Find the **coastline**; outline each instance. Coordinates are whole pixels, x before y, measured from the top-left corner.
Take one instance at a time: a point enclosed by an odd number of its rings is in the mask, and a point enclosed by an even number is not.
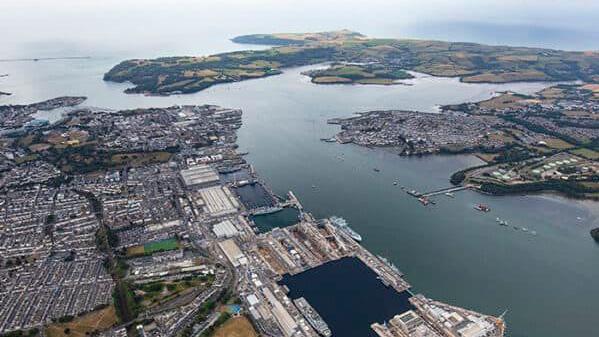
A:
[[[420,259],[419,254],[414,254],[413,257],[407,252],[401,252],[402,254],[388,247],[384,240],[374,241],[374,237],[368,234],[366,245],[370,248],[375,248],[380,247],[379,250],[372,250],[377,252],[386,254],[391,256],[397,260],[395,261],[405,261],[406,269],[411,269],[408,274],[415,279],[414,285],[416,284],[423,288],[425,288],[427,292],[431,291],[435,291],[443,296],[450,297],[457,296],[455,290],[452,289],[444,292],[444,290],[437,290],[431,285],[424,282],[420,282],[424,279],[428,278],[427,272],[419,272],[415,266],[414,268],[414,264],[418,265],[418,259]],[[273,181],[273,185],[278,187],[277,191],[280,191],[282,185],[293,187],[293,190],[296,190],[297,186],[293,186],[293,182],[289,183],[287,181],[281,182],[281,179],[277,179],[276,174],[272,179],[273,175],[271,174],[279,168],[285,169],[285,167],[283,166],[276,169],[269,169],[268,165],[266,164],[259,158],[261,149],[255,148],[259,145],[254,145],[256,146],[246,148],[251,151],[253,157],[249,160],[257,162],[260,168],[260,172],[264,174],[265,178],[267,175],[269,179]],[[313,197],[310,196],[306,197],[304,196],[310,193],[316,194],[319,193],[323,196],[325,195],[324,189],[329,187],[324,186],[320,181],[303,180],[308,183],[307,187],[307,191],[299,192],[302,196],[302,200],[309,204],[314,204],[314,201],[310,201],[308,200]],[[467,210],[465,207],[464,210],[466,212],[471,212],[460,215],[460,217],[464,217],[463,223],[465,222],[472,226],[466,228],[478,234],[478,229],[474,229],[473,221],[477,221],[479,218],[483,218],[485,217],[480,215],[482,214],[474,213],[471,206],[467,206]],[[520,239],[521,238],[514,239],[519,243],[526,244],[527,249],[534,249],[541,241],[546,239],[545,233],[539,231],[540,235],[536,242],[532,241],[536,239],[534,239],[527,237]],[[233,96],[232,92],[226,95],[222,95],[223,98],[218,97],[219,93],[226,92],[225,88],[229,88],[229,84],[220,88],[219,88],[214,92],[211,90],[206,92],[206,96],[200,96],[205,98],[207,96],[211,95],[216,96],[215,100],[219,102]],[[405,230],[403,226],[399,231],[398,228],[394,227],[392,229],[388,229],[389,233],[385,233],[392,241],[393,239],[391,232],[400,232],[405,237],[411,238],[416,235],[410,231],[409,226],[405,226]],[[476,296],[481,299],[478,303],[477,300],[471,300],[468,296],[464,296],[465,300],[463,301],[471,301],[483,307],[485,302],[500,303],[504,303],[496,300],[498,299],[485,300],[483,295],[476,293]],[[503,200],[518,200],[516,201],[522,200],[518,197],[511,198],[505,197],[507,198],[496,198],[497,202],[491,200],[490,202],[494,203],[490,206],[498,205],[494,207],[493,206],[493,210],[499,212],[499,203],[503,207]],[[267,112],[261,111],[250,104],[247,104],[249,113],[247,114],[245,118],[255,118],[251,115],[255,116],[259,113],[266,115]],[[369,171],[363,176],[370,176],[374,177],[373,182],[377,180],[381,180],[381,175],[375,175],[372,171],[371,165],[367,164],[366,171]],[[458,202],[462,202],[461,197],[463,196],[459,195],[455,200],[444,200],[446,205],[451,205],[460,206],[463,204],[457,205]],[[431,210],[431,212],[427,212],[430,210],[421,210],[420,207],[414,207],[413,202],[414,200],[410,199],[406,204],[411,207],[417,209],[418,214],[423,211],[426,211],[426,213],[432,213],[438,210]],[[418,181],[413,180],[409,177],[400,173],[402,181],[411,184],[418,184]],[[538,222],[542,225],[540,225],[534,229],[540,230],[538,228],[545,228],[545,229],[549,228],[553,225],[550,221],[546,222]],[[376,231],[376,229],[363,229],[368,227],[372,224],[364,222],[364,223],[368,224],[363,226],[365,228],[359,228],[360,231],[364,231],[367,235],[369,231]],[[466,233],[465,231],[463,232],[461,231],[465,228],[460,227],[456,227],[453,231],[458,235],[464,235],[461,233]],[[437,219],[425,214],[423,216],[427,221],[432,223],[437,220]],[[278,86],[280,82],[275,79],[270,79],[263,82],[274,83]],[[310,190],[310,184],[312,183],[317,184],[318,189],[314,191]],[[497,241],[503,241],[503,234],[499,232],[492,232],[492,233],[500,235],[497,239]],[[351,218],[352,217],[351,213],[347,210],[340,210],[343,214]],[[411,258],[416,260],[414,261],[408,261],[402,260],[401,256],[407,256]],[[120,90],[118,94],[115,98],[124,97],[124,99],[131,99],[125,95],[120,94]],[[244,106],[245,108],[246,104],[242,104],[237,101],[231,102],[236,106]],[[327,205],[328,208],[330,204],[330,209],[339,209],[337,208],[332,208],[338,206],[333,203],[332,204],[323,203]],[[186,102],[183,97],[179,98],[180,97],[173,97],[172,100],[181,99],[181,102],[184,103]],[[478,196],[474,196],[475,201],[480,201],[485,198]],[[510,322],[512,319],[516,320],[515,317],[520,314],[513,313],[510,318]],[[501,280],[498,281],[500,288],[500,290],[503,294],[504,288],[501,288],[502,284]],[[371,155],[367,157],[371,160],[376,159],[376,155]],[[386,188],[391,186],[390,181],[384,182]],[[429,163],[429,158],[420,160],[424,163]],[[540,195],[536,195],[531,198],[540,198],[545,196]],[[244,94],[244,92],[239,93],[235,92],[236,97]],[[383,167],[383,175],[389,170]],[[585,242],[582,239],[581,245],[585,245],[589,242]],[[489,243],[490,247],[494,245],[490,242],[486,242],[483,238],[483,242]],[[490,227],[489,230],[491,231],[497,229],[494,227]],[[280,116],[273,112],[270,116]],[[546,198],[559,198],[550,195]],[[489,309],[487,308],[488,312],[493,312],[493,308]],[[408,218],[406,222],[409,221],[415,221]],[[588,235],[588,230],[587,232],[585,228],[585,235]],[[505,258],[503,254],[499,260]],[[387,88],[381,88],[381,90],[387,90]],[[253,130],[251,124],[249,130]],[[441,184],[444,182],[438,182],[435,184]],[[340,148],[339,151],[343,152],[344,150]],[[388,220],[384,219],[380,221],[383,222]],[[358,219],[356,218],[356,224],[358,224]],[[457,81],[452,81],[452,83],[457,83]],[[235,87],[239,86],[236,83],[234,86]],[[439,243],[438,245],[443,245],[443,243]],[[256,83],[257,86],[262,84]],[[419,277],[421,280],[416,281]],[[434,79],[435,81],[439,81],[438,79]],[[261,90],[265,90],[261,86]],[[163,104],[159,102],[155,101],[159,104]],[[253,111],[249,108],[253,107]],[[339,114],[342,112],[338,111],[337,113]],[[442,174],[442,176],[446,176],[446,174]],[[565,203],[569,203],[569,201],[565,201]],[[493,214],[490,215],[493,216],[492,222],[494,218]],[[265,88],[270,89],[270,86]],[[247,131],[248,130],[246,125],[245,127]],[[357,88],[351,90],[358,90]],[[321,211],[316,210],[317,213]],[[467,233],[466,236],[471,235]],[[393,246],[397,244],[392,243]],[[526,331],[521,329],[520,329],[520,331]],[[294,112],[295,116],[298,115]],[[117,102],[116,98],[114,102]],[[270,119],[266,120],[270,122]],[[444,204],[439,206],[445,206]],[[312,206],[311,209],[315,209]],[[494,238],[491,240],[495,240],[495,236]],[[253,88],[254,84],[251,85]],[[470,202],[475,202],[473,201],[467,201]],[[353,215],[354,218],[357,216]],[[315,90],[319,88],[314,88]],[[187,97],[192,97],[191,95]],[[424,228],[429,228],[425,226]],[[386,240],[387,242],[391,240]],[[419,159],[413,158],[417,160]],[[436,213],[439,214],[439,212]],[[587,237],[584,238],[587,239]],[[522,326],[522,324],[519,325]]]
[[[121,82],[130,81],[134,86],[126,89],[126,93],[192,93],[201,91],[217,84],[234,82],[280,74],[287,68],[325,62],[334,64],[329,68],[311,71],[313,83],[327,85],[329,80],[338,83],[354,83],[373,81],[389,86],[389,81],[410,79],[410,71],[426,71],[429,75],[439,77],[458,77],[460,82],[478,84],[487,83],[498,84],[524,82],[583,80],[590,83],[597,82],[593,68],[569,67],[569,71],[559,73],[555,69],[563,63],[581,64],[585,62],[590,64],[599,63],[599,57],[589,54],[580,54],[558,50],[511,47],[436,41],[369,38],[357,32],[343,30],[326,32],[291,34],[259,34],[240,36],[229,39],[235,43],[264,44],[273,48],[257,51],[238,51],[199,57],[177,57],[150,59],[131,59],[120,62],[103,75],[105,81]],[[490,64],[484,67],[477,66],[475,60],[485,56]],[[533,63],[521,61],[534,54],[538,59]],[[458,59],[453,56],[458,52],[464,55]],[[495,60],[501,57],[505,58],[501,63]],[[423,41],[429,45],[422,48]]]

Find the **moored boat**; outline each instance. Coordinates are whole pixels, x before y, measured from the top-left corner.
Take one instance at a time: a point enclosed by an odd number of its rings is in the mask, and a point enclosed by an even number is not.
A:
[[[355,231],[348,225],[346,220],[344,218],[336,216],[333,216],[329,218],[329,219],[331,223],[351,236],[355,241],[360,242],[362,241],[362,238],[360,234]]]
[[[487,205],[483,204],[478,204],[473,208],[475,209],[482,212],[489,212],[491,210]]]
[[[311,326],[321,335],[325,337],[329,337],[332,336],[332,333],[326,322],[324,320],[318,313],[307,301],[304,297],[300,297],[300,298],[293,300],[294,303],[298,309],[306,319]]]

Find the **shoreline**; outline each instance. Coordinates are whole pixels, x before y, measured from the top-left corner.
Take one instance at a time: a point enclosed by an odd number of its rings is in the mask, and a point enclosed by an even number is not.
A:
[[[592,65],[599,60],[592,55],[583,55],[571,52],[549,49],[542,56],[537,49],[473,44],[466,46],[456,42],[368,38],[360,33],[348,31],[297,34],[258,34],[239,36],[229,39],[236,44],[249,43],[253,45],[262,43],[266,46],[277,45],[261,51],[245,50],[214,54],[202,57],[176,56],[168,58],[132,59],[124,60],[114,66],[104,74],[103,80],[121,83],[128,80],[133,83],[133,87],[127,88],[125,92],[178,93],[196,93],[220,83],[234,82],[280,74],[287,68],[318,63],[343,63],[347,65],[312,71],[312,83],[323,84],[316,81],[319,77],[337,77],[336,83],[357,83],[368,80],[371,76],[381,82],[392,80],[410,80],[410,71],[426,70],[428,75],[438,77],[457,78],[464,83],[481,84],[485,83],[500,84],[523,82],[553,82],[577,80],[592,83],[597,82],[593,68],[577,68],[558,74],[554,69],[562,64],[571,63],[577,65],[587,62]],[[510,60],[483,67],[450,57],[454,52],[462,52],[466,60],[484,56],[491,58],[506,57]],[[534,55],[538,58],[534,63],[522,61],[523,56]],[[439,49],[448,54],[438,59],[431,58],[439,53]],[[382,52],[374,48],[383,46],[394,52]],[[430,45],[422,49],[421,42],[426,42]],[[552,66],[541,67],[544,63]],[[453,71],[448,71],[447,67],[452,67]],[[392,83],[373,83],[387,85]]]
[[[528,196],[526,195],[536,196],[546,194],[546,195],[562,197],[563,198],[574,201],[587,201],[599,203],[599,196],[595,197],[579,196],[553,189],[549,189],[524,191],[517,191],[501,193],[495,193],[481,190],[480,187],[473,187],[472,190],[482,194],[494,196]],[[458,183],[452,182],[452,177],[456,174],[488,166],[497,165],[486,161],[474,151],[446,152],[425,153],[420,153],[407,155],[401,154],[397,155],[401,157],[412,158],[421,158],[433,156],[458,156],[462,155],[474,157],[484,162],[486,164],[475,166],[471,166],[451,173],[448,180],[453,186],[464,186],[462,181]],[[391,150],[394,152],[400,147],[392,145],[386,146],[364,145],[353,142],[340,142],[337,139],[335,142],[342,145],[350,144],[356,146],[368,149],[377,150]],[[332,137],[321,141],[328,142],[336,137]],[[338,125],[336,122],[328,124]]]

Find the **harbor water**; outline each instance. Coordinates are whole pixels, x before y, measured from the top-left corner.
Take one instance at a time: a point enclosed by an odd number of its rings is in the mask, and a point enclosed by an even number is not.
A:
[[[377,337],[376,333],[369,327],[374,322],[382,323],[396,315],[414,308],[409,302],[410,293],[406,291],[399,293],[392,288],[385,285],[377,278],[377,274],[357,258],[343,258],[292,276],[286,275],[280,283],[288,287],[290,291],[288,295],[292,300],[303,296],[312,307],[316,310],[331,329],[333,337]]]
[[[388,258],[404,272],[416,291],[436,299],[496,316],[506,310],[509,337],[595,337],[599,299],[596,283],[599,278],[599,246],[589,237],[589,229],[598,226],[598,203],[576,201],[548,195],[494,197],[469,191],[456,192],[454,198],[435,196],[436,205],[424,207],[400,187],[425,192],[449,186],[448,177],[456,170],[481,163],[473,156],[432,156],[417,158],[399,157],[394,151],[322,142],[339,130],[326,119],[349,116],[355,112],[376,109],[404,109],[436,112],[438,105],[485,99],[504,89],[530,94],[548,85],[544,83],[467,84],[451,78],[435,78],[424,75],[398,86],[316,85],[300,73],[312,67],[288,69],[280,76],[216,86],[196,94],[159,97],[123,94],[128,85],[103,82],[102,75],[122,59],[180,55],[202,55],[233,50],[265,47],[237,45],[227,39],[242,34],[280,31],[316,31],[349,28],[377,37],[421,37],[492,43],[538,45],[560,48],[598,49],[597,4],[566,2],[546,6],[538,0],[517,6],[536,13],[533,19],[500,2],[475,6],[476,10],[464,10],[465,1],[439,2],[434,6],[424,6],[419,2],[365,2],[333,5],[312,1],[294,3],[292,11],[281,2],[267,1],[268,6],[256,6],[240,1],[211,2],[180,1],[175,5],[149,0],[136,5],[109,0],[90,5],[73,6],[64,0],[31,6],[32,1],[18,1],[14,5],[0,4],[0,27],[7,31],[0,54],[0,85],[0,91],[11,92],[12,96],[0,96],[0,105],[29,103],[65,95],[87,95],[84,105],[117,109],[185,104],[213,104],[243,109],[243,125],[239,131],[238,144],[258,173],[275,193],[283,196],[291,189],[305,207],[317,217],[342,216],[363,238],[362,244],[374,253]],[[577,10],[580,14],[570,28],[559,25],[544,27]],[[16,61],[12,59],[88,55],[87,59]],[[293,290],[303,294],[326,319],[331,316],[321,303],[307,295],[308,290]],[[484,214],[473,209],[478,203],[488,204],[492,211]],[[494,22],[499,17],[516,21],[510,27]],[[510,227],[497,225],[496,217],[509,221]],[[434,28],[452,26],[451,30],[433,33]],[[309,277],[326,280],[326,271]],[[24,12],[33,20],[15,20]],[[351,324],[353,316],[337,318]],[[456,16],[469,16],[462,21],[450,20]],[[387,312],[402,310],[399,304]],[[349,278],[369,277],[350,274]]]
[[[268,231],[274,228],[282,228],[290,226],[298,223],[300,213],[296,208],[290,207],[286,207],[279,211],[269,214],[255,215],[251,217],[257,228],[259,232],[263,233]]]

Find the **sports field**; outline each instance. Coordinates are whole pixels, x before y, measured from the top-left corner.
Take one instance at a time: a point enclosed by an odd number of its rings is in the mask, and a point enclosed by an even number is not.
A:
[[[127,256],[135,256],[140,255],[151,254],[156,252],[174,250],[179,248],[179,244],[176,238],[167,239],[158,241],[149,242],[143,245],[134,246],[127,248]]]

